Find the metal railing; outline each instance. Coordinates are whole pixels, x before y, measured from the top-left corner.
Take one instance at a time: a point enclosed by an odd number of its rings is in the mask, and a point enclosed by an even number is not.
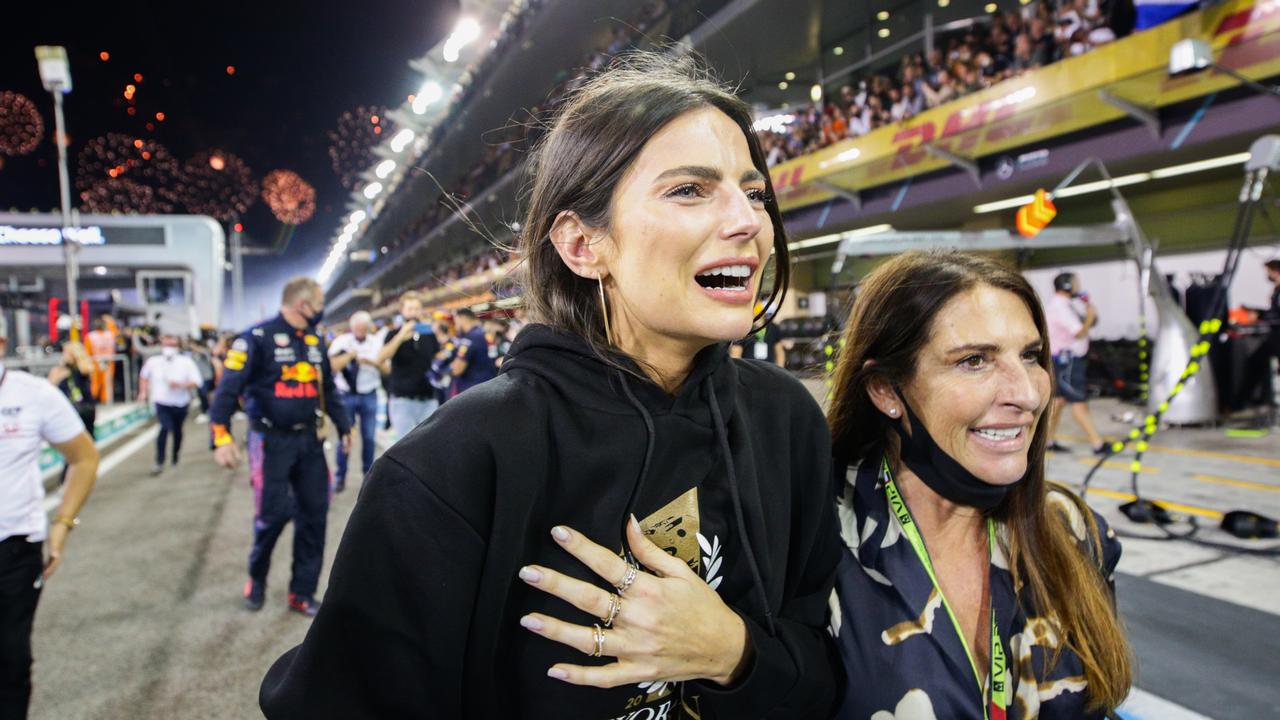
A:
[[[4,359],[5,368],[22,370],[41,377],[46,377],[52,368],[65,364],[61,354],[13,356]],[[123,371],[124,397],[113,397],[113,402],[131,402],[136,400],[136,392],[135,381],[136,373],[133,360],[129,355],[115,354],[108,356],[92,356],[93,361],[101,367],[106,362],[119,362],[117,367]]]

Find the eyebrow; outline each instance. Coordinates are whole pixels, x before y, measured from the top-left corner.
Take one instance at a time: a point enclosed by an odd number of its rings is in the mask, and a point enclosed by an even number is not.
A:
[[[674,177],[683,176],[690,176],[711,182],[718,182],[723,179],[723,175],[718,169],[705,166],[679,166],[665,171],[655,178],[655,183]],[[741,184],[765,181],[765,176],[758,170],[753,168],[744,172],[739,180]]]
[[[971,343],[950,348],[947,352],[948,355],[966,352],[976,352],[991,353],[1000,351],[1000,346],[993,344]],[[1043,341],[1038,338],[1024,345],[1023,351],[1025,351],[1041,349],[1044,345]]]

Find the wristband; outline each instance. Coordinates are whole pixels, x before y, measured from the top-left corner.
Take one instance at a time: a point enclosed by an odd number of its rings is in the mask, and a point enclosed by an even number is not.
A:
[[[55,518],[54,523],[66,527],[68,531],[74,530],[79,525],[80,521],[78,517],[68,518],[61,516]]]
[[[214,448],[223,446],[232,443],[233,439],[226,426],[219,424],[212,424],[213,438]]]

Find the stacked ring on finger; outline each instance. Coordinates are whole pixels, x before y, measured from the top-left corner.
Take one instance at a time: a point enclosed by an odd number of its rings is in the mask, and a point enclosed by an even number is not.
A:
[[[610,594],[609,599],[610,606],[607,616],[601,618],[602,623],[604,628],[610,628],[620,613],[621,607],[621,599],[619,595],[615,594]]]
[[[598,624],[593,624],[593,630],[594,650],[591,654],[592,657],[601,657],[604,653],[605,642],[604,629]]]
[[[634,564],[628,562],[626,571],[620,583],[616,585],[619,595],[625,594],[635,581],[638,574],[638,567]]]

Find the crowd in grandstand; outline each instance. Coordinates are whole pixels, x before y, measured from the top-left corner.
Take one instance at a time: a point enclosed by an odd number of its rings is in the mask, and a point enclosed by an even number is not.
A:
[[[888,125],[903,122],[924,111],[1065,58],[1079,55],[1130,32],[1132,21],[1132,0],[1064,0],[1039,2],[1009,13],[991,15],[989,23],[974,26],[964,32],[939,38],[931,52],[906,54],[893,74],[873,73],[841,87],[835,95],[788,114],[794,118],[782,129],[765,130],[762,135],[770,166]]]

